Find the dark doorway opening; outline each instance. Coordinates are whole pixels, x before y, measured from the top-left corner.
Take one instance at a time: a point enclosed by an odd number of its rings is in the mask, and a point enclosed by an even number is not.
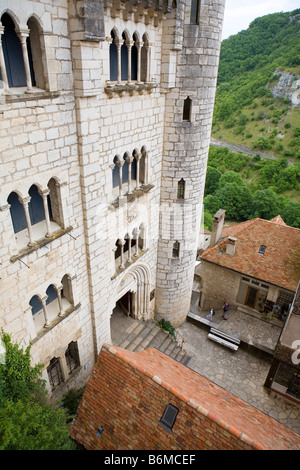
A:
[[[133,309],[132,308],[132,292],[128,291],[121,299],[119,299],[116,306],[127,316],[132,316]]]

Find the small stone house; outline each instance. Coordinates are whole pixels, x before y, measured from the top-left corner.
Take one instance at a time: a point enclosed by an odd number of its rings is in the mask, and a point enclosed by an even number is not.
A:
[[[295,297],[287,319],[275,349],[273,359],[265,384],[265,386],[275,393],[283,396],[293,402],[300,404],[300,281],[295,296]]]
[[[300,229],[287,226],[279,215],[270,221],[258,218],[230,226],[224,226],[225,211],[221,210],[215,213],[210,246],[201,254],[200,285],[200,293],[199,306],[204,310],[212,306],[219,309],[225,301],[239,306],[254,312],[267,313],[272,312],[281,316],[282,311],[287,312],[289,307],[293,300],[299,279],[296,266],[299,258],[300,234]]]
[[[103,346],[81,401],[74,421],[71,427],[71,436],[87,450],[215,450],[255,450],[262,449],[277,450],[300,449],[300,436],[296,433],[222,388],[156,349],[152,348],[138,352],[127,351],[107,344]]]

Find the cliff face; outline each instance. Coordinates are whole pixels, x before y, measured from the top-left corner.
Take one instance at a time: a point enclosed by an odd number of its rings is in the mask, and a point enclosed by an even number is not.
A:
[[[283,72],[282,70],[276,70],[274,75],[280,76],[278,83],[270,90],[273,97],[278,98],[282,97],[289,99],[293,107],[300,107],[300,76],[292,74],[287,72]]]

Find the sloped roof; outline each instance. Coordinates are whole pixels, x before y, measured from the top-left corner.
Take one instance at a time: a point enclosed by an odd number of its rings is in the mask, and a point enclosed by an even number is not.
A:
[[[289,290],[296,291],[299,279],[299,275],[294,268],[300,254],[300,229],[287,226],[279,215],[273,219],[269,221],[258,218],[230,226],[223,227],[222,235],[222,239],[213,246],[206,249],[201,255],[201,259],[238,272],[264,281]],[[232,256],[226,254],[226,246],[229,236],[236,238],[236,245],[235,254]],[[266,247],[264,255],[259,254],[259,250],[262,245]]]
[[[196,415],[203,416],[215,425],[220,426],[221,434],[228,433],[254,449],[286,450],[300,448],[300,435],[285,426],[204,377],[156,349],[152,348],[138,352],[133,352],[109,345],[103,345],[91,377],[87,385],[74,422],[71,427],[71,434],[73,438],[82,444],[88,449],[98,449],[102,441],[95,438],[95,431],[100,424],[105,428],[109,427],[114,429],[114,434],[117,441],[120,430],[124,428],[128,422],[135,431],[130,434],[130,442],[134,442],[136,432],[143,443],[147,441],[152,431],[145,421],[152,412],[149,407],[157,405],[162,399],[152,403],[148,402],[143,420],[141,409],[145,408],[145,396],[153,397],[161,390],[161,397],[167,392],[173,396],[173,401],[179,400],[188,406],[192,407]],[[185,435],[189,433],[195,438],[199,421],[196,417],[195,424],[191,423],[185,430]],[[130,377],[133,372],[141,386],[137,387],[137,382],[133,383]],[[117,432],[117,420],[122,420],[123,415],[125,420]],[[131,406],[126,408],[129,401]],[[138,406],[142,401],[143,407]]]

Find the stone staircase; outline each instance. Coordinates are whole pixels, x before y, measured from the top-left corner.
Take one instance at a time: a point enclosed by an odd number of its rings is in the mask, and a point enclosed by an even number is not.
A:
[[[153,347],[171,357],[186,366],[191,358],[186,353],[186,352],[177,341],[172,338],[168,333],[163,331],[154,321],[150,320],[148,321],[135,321],[127,328],[119,339],[116,345],[124,349],[136,352]]]

